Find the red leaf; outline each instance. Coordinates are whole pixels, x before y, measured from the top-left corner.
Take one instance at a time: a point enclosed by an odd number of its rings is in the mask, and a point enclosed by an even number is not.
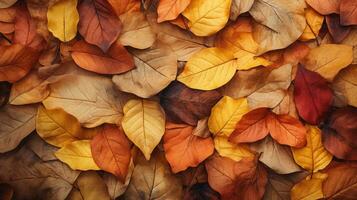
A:
[[[78,9],[80,17],[78,28],[79,32],[84,38],[88,43],[93,44],[101,48],[105,52],[110,48],[111,44],[115,42],[119,35],[121,30],[121,23],[119,19],[113,10],[110,4],[105,0],[83,0]]]
[[[121,182],[125,182],[126,177],[131,158],[131,150],[129,141],[122,130],[114,125],[104,125],[99,132],[91,141],[91,149],[94,161],[100,168],[117,176]]]
[[[296,76],[295,81],[294,100],[299,114],[303,119],[309,123],[314,124],[318,124],[323,120],[331,105],[333,100],[333,94],[331,90],[328,86],[327,81],[321,76],[318,73],[310,71],[301,66],[299,66]]]
[[[84,41],[77,41],[73,46],[71,51],[72,51],[71,55],[76,64],[82,68],[91,71],[98,73],[105,74],[117,74],[125,72],[130,70],[134,68],[134,61],[132,55],[128,53],[126,49],[118,42],[114,43],[110,48],[107,53],[103,53],[98,47],[89,44]]]

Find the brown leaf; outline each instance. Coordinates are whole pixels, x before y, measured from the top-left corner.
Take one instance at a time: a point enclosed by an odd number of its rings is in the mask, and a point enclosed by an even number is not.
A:
[[[350,66],[342,70],[337,76],[334,80],[332,87],[333,90],[335,95],[335,105],[341,106],[350,105],[356,107],[357,107],[357,66],[355,65],[350,65]]]
[[[208,182],[211,187],[215,190],[220,193],[223,199],[234,199],[238,196],[244,199],[254,200],[258,200],[262,198],[264,194],[267,181],[267,173],[264,166],[260,165],[256,158],[243,158],[240,162],[235,162],[232,160],[215,155],[210,158],[205,164],[208,174]]]
[[[82,40],[77,42],[73,46],[71,50],[71,55],[75,63],[79,66],[87,70],[98,73],[103,74],[114,74],[123,73],[128,71],[134,68],[134,62],[133,58],[122,45],[118,42],[116,42],[109,48],[107,53],[105,53],[99,48],[93,45],[91,45]]]
[[[334,41],[334,42],[339,43],[345,39],[350,32],[351,28],[351,27],[341,25],[340,23],[340,19],[339,15],[335,14],[331,14],[331,15],[326,16],[326,23],[329,31]]]
[[[166,162],[162,154],[157,153],[152,156],[152,158],[148,161],[142,156],[139,157],[135,166],[132,178],[129,185],[127,190],[124,195],[124,198],[129,200],[146,199],[156,198],[161,200],[168,199],[182,199],[182,187],[179,180],[174,176],[170,172],[170,168]]]
[[[0,183],[0,199],[5,200],[9,200],[13,199],[14,192],[12,187],[8,184],[2,183]]]
[[[215,200],[219,200],[220,198],[220,197],[219,193],[215,192],[207,183],[198,183],[189,188],[185,195],[183,199],[186,200],[199,200],[204,199]]]
[[[0,81],[4,81],[15,82],[22,78],[27,74],[37,61],[39,54],[38,52],[28,47],[18,44],[14,44],[9,46],[0,46],[0,52],[2,52],[0,55]]]
[[[318,12],[323,15],[326,15],[334,13],[339,13],[340,3],[341,0],[330,0],[326,1],[316,0],[306,0],[307,5],[308,4]]]
[[[85,41],[91,44],[98,46],[102,51],[107,52],[111,45],[118,37],[120,33],[121,29],[121,23],[119,19],[115,14],[110,4],[105,0],[84,0],[80,5],[79,3],[78,9],[80,16],[80,20],[78,26],[78,30],[80,34],[84,37]]]
[[[125,182],[131,158],[130,145],[129,141],[122,130],[114,125],[104,125],[96,135],[91,141],[91,150],[93,158],[96,164],[102,169],[113,174],[118,177],[123,184]]]
[[[37,112],[37,105],[17,106],[7,105],[0,109],[0,152],[3,153],[11,150],[15,148],[21,141],[23,139],[27,136],[33,131],[35,130],[35,120]]]
[[[355,199],[357,192],[357,165],[350,163],[340,163],[324,170],[323,172],[328,174],[328,178],[323,184],[323,189],[324,197],[328,199],[351,200]]]
[[[184,122],[195,127],[198,121],[198,120],[207,117],[210,113],[211,109],[217,102],[222,96],[216,91],[203,91],[191,89],[182,84],[177,82],[174,82],[166,88],[161,94],[161,104],[165,110],[168,118],[172,121],[178,123]]]
[[[32,151],[28,147],[24,146],[19,149],[2,155],[0,157],[0,180],[12,186],[14,190],[14,199],[45,199],[64,200],[72,188],[72,185],[80,172],[71,170],[67,165],[59,161],[43,161]]]
[[[214,152],[214,146],[213,141],[211,137],[203,138],[196,136],[192,134],[193,127],[182,124],[178,124],[168,123],[166,126],[166,130],[163,139],[163,144],[165,152],[165,156],[170,165],[173,172],[175,173],[186,170],[189,167],[196,167]]]

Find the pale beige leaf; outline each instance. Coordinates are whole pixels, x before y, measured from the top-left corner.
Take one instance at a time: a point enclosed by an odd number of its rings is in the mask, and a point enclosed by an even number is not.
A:
[[[239,15],[243,13],[248,12],[251,8],[254,2],[254,0],[232,0],[232,4],[230,14],[230,19],[232,20],[236,20]]]
[[[132,53],[134,57],[136,68],[125,73],[113,76],[113,81],[119,90],[126,92],[132,93],[140,97],[147,98],[152,96],[156,94],[169,85],[171,81],[175,80],[177,71],[177,57],[166,44],[159,42],[154,44],[151,48],[144,50],[133,50]]]
[[[255,0],[253,5],[249,12],[257,23],[254,24],[254,38],[259,45],[259,54],[261,54],[271,50],[286,48],[288,46],[298,39],[303,32],[306,26],[305,13],[304,14],[305,2],[303,1],[291,1],[290,0],[288,4],[285,0]]]
[[[122,15],[121,14],[120,19],[123,25],[123,29],[121,31],[119,38],[120,43],[124,46],[130,46],[139,49],[144,49],[148,48],[153,45],[156,39],[156,35],[151,28],[147,20],[145,15],[141,12],[128,12]]]

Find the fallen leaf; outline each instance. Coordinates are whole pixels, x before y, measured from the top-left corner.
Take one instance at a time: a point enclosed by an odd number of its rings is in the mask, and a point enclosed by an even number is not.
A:
[[[220,195],[209,186],[208,183],[199,183],[190,187],[187,193],[185,193],[184,200],[192,200],[203,199],[218,200],[220,199]]]
[[[0,56],[0,81],[4,81],[15,82],[19,80],[25,76],[31,69],[37,61],[39,54],[38,52],[28,47],[18,44],[12,44],[14,45],[6,46],[0,45],[0,52],[2,52]]]
[[[4,200],[9,200],[13,199],[14,192],[13,188],[9,185],[5,183],[1,183],[0,186],[0,198]]]
[[[307,140],[307,145],[304,147],[299,149],[293,148],[292,149],[293,155],[296,162],[298,164],[305,169],[312,173],[315,173],[329,165],[329,164],[332,160],[333,156],[325,149],[322,143],[321,134],[321,132],[319,128],[314,126],[307,126],[307,130],[306,134]]]
[[[313,39],[315,39],[319,34],[319,33],[324,21],[324,16],[323,16],[318,13],[313,9],[311,7],[307,7],[305,10],[306,26],[303,33],[302,34],[299,38],[299,40],[303,41],[307,41]]]
[[[340,163],[335,166],[328,168],[322,172],[329,174],[328,175],[328,177],[324,182],[322,187],[323,193],[325,198],[330,199],[342,199],[351,200],[356,197],[357,191],[357,169],[356,165],[347,163]]]
[[[60,147],[64,147],[65,145],[77,140],[86,139],[91,139],[96,133],[96,131],[91,129],[85,129],[81,128],[80,124],[77,119],[73,116],[66,113],[63,109],[59,108],[54,109],[50,110],[46,110],[43,106],[39,106],[36,119],[36,130],[39,136],[43,139],[48,143],[55,146]]]
[[[164,21],[173,20],[177,18],[179,14],[183,12],[189,4],[190,4],[191,0],[161,0],[163,1],[159,1],[157,11],[158,15],[158,19],[157,20],[159,23]]]
[[[207,161],[205,165],[207,170],[208,176],[208,182],[211,187],[215,190],[221,194],[222,199],[234,199],[238,196],[244,199],[248,199],[257,200],[262,198],[264,194],[267,181],[267,173],[264,166],[260,165],[255,158],[245,158],[237,162],[234,161],[227,158],[220,157],[216,155],[212,157]]]
[[[349,35],[341,42],[341,44],[345,44],[348,45],[353,46],[353,59],[352,64],[357,64],[357,47],[356,49],[357,43],[357,39],[356,35],[357,29],[355,28],[353,29],[351,29],[351,31]]]
[[[77,118],[82,125],[90,128],[98,126],[104,123],[120,124],[123,113],[122,108],[129,97],[128,95],[115,90],[114,85],[109,78],[91,74],[87,72],[82,72],[65,80],[59,81],[50,85],[51,91],[50,95],[43,101],[44,106],[48,109],[60,108]]]
[[[309,53],[302,62],[306,69],[317,72],[318,73],[327,80],[331,82],[341,69],[345,68],[352,62],[353,58],[353,54],[352,47],[348,45],[332,44],[323,44],[318,47],[311,49]]]
[[[353,107],[348,107],[339,109],[332,113],[329,120],[328,124],[323,131],[323,143],[325,148],[332,154],[336,157],[341,159],[352,160],[357,160],[356,152],[357,152],[355,139],[355,135],[357,127],[354,122],[357,118],[357,109]]]
[[[55,151],[55,156],[61,161],[67,164],[74,170],[80,170],[84,171],[89,170],[100,170],[100,169],[96,164],[93,159],[91,151],[90,140],[78,140],[67,144],[60,149],[56,152]]]
[[[329,88],[326,80],[317,73],[306,69],[303,66],[299,66],[295,79],[294,99],[299,116],[303,118],[306,121],[312,124],[319,124],[323,120],[331,106],[333,94],[331,89]]]
[[[243,159],[244,158],[250,158],[254,157],[254,153],[250,150],[248,146],[244,144],[234,144],[228,141],[228,138],[224,136],[215,136],[214,141],[214,146],[216,151],[217,151],[220,156],[229,158],[235,161],[239,161]]]
[[[342,70],[337,76],[334,80],[333,85],[332,83],[332,88],[335,94],[335,101],[339,101],[342,105],[346,105],[347,104],[352,106],[357,107],[357,77],[357,69],[356,65],[350,65],[350,66]]]
[[[31,132],[35,130],[35,119],[37,111],[37,105],[15,106],[10,105],[6,105],[0,109],[0,136],[1,140],[0,145],[0,152],[3,153],[12,150],[18,146],[22,139],[29,135]]]
[[[306,0],[307,5],[308,4],[322,15],[326,15],[334,13],[339,13],[340,3],[341,0],[330,0],[326,1],[314,0]]]
[[[188,26],[191,32],[198,36],[208,36],[213,34],[217,32],[224,27],[227,22],[229,18],[231,5],[232,0],[218,0],[213,2],[209,1],[191,0],[191,2],[187,8],[186,8],[182,14],[189,20]]]
[[[79,21],[79,15],[77,9],[77,0],[61,0],[49,7],[47,12],[48,26],[49,31],[57,38],[64,42],[67,42],[71,40],[76,36],[77,32],[77,25]]]
[[[189,31],[183,30],[167,22],[165,22],[158,24],[157,19],[155,15],[147,15],[147,18],[151,26],[153,31],[157,34],[157,40],[161,41],[165,43],[170,46],[170,47],[177,56],[178,61],[186,61],[194,54],[202,49],[207,48],[206,42],[203,38],[192,35]]]
[[[152,100],[138,99],[132,99],[127,102],[123,108],[124,116],[121,123],[123,129],[128,138],[142,151],[146,159],[150,161],[150,156],[155,147],[158,145],[165,131],[165,114],[163,110],[158,102]]]
[[[147,160],[142,156],[139,157],[135,166],[134,170],[133,175],[127,190],[124,195],[124,198],[130,200],[145,199],[149,199],[154,198],[159,200],[170,199],[182,199],[182,187],[179,179],[171,174],[169,166],[165,160],[164,156],[158,153],[155,153],[150,160]]]
[[[254,38],[259,45],[259,54],[261,54],[271,50],[286,48],[288,46],[298,39],[303,32],[306,26],[306,21],[304,11],[305,5],[304,1],[293,1],[288,4],[283,0],[255,0],[253,5],[249,12],[256,21],[253,27],[253,34]]]
[[[248,103],[246,98],[234,99],[228,96],[224,96],[211,110],[211,114],[208,121],[208,126],[210,130],[214,135],[219,136],[228,136],[234,131],[236,123],[241,119],[241,117],[249,111]]]
[[[206,138],[201,138],[192,134],[193,127],[182,124],[176,124],[170,123],[166,125],[166,130],[163,139],[163,144],[165,152],[165,156],[171,167],[172,172],[175,173],[186,170],[189,167],[196,167],[214,152],[214,145],[212,140],[210,137]]]
[[[197,123],[197,126],[193,128],[192,134],[199,137],[203,138],[207,138],[211,136],[211,133],[208,126],[208,118],[202,118],[204,119],[200,119]]]
[[[288,174],[296,172],[301,171],[300,167],[296,164],[293,158],[290,148],[286,146],[281,145],[276,142],[270,137],[266,137],[265,139],[256,143],[250,144],[249,148],[254,151],[258,153],[260,153],[259,160],[260,161],[270,168],[275,172],[279,174]]]
[[[177,59],[169,47],[163,43],[154,43],[154,45],[148,49],[142,50],[133,50],[132,52],[136,68],[127,72],[123,74],[113,76],[112,79],[118,89],[122,91],[132,93],[138,96],[143,98],[147,98],[152,96],[158,93],[170,84],[176,78],[177,68]]]
[[[229,137],[229,141],[235,143],[245,143],[254,142],[260,140],[264,138],[269,134],[269,130],[267,124],[266,119],[269,114],[270,111],[266,108],[260,108],[253,110],[243,115],[241,119],[236,125],[235,129]]]
[[[222,96],[216,91],[204,91],[191,89],[182,84],[178,82],[173,82],[160,94],[161,99],[160,103],[165,110],[165,112],[169,120],[177,123],[181,123],[183,122],[193,126],[195,126],[199,120],[209,116],[212,108]]]
[[[114,125],[103,125],[98,132],[91,141],[91,150],[93,158],[96,164],[102,169],[113,174],[124,184],[126,179],[131,158],[130,145],[129,141],[122,130]]]
[[[1,0],[0,3],[0,8],[7,8],[11,6],[17,2],[17,0]]]
[[[43,45],[42,43],[43,41],[42,37],[37,34],[36,27],[36,23],[32,20],[30,15],[26,7],[20,5],[17,9],[16,14],[14,28],[14,35],[13,42],[19,44],[30,47],[34,49],[41,50]]]
[[[224,85],[233,77],[236,71],[236,61],[232,53],[224,49],[220,48],[208,48],[200,51],[194,54],[189,60],[186,64],[184,69],[182,73],[176,79],[189,87],[195,89],[206,90],[210,90],[215,89]]]
[[[68,166],[61,162],[55,160],[53,161],[43,161],[32,151],[27,146],[23,146],[16,150],[0,156],[0,178],[2,182],[10,185],[14,190],[14,199],[44,199],[63,200],[69,194],[76,179],[80,172],[71,170]]]
[[[104,173],[102,176],[102,177],[104,181],[107,186],[109,194],[112,200],[113,199],[117,198],[120,196],[124,194],[130,182],[132,173],[133,173],[134,167],[134,165],[132,161],[131,161],[129,166],[128,173],[126,177],[125,183],[122,183],[117,177],[113,175],[108,173]]]
[[[73,46],[71,50],[71,55],[75,63],[82,68],[90,71],[102,74],[117,74],[126,72],[134,68],[134,62],[133,58],[122,45],[118,42],[116,42],[109,48],[107,53],[105,53],[99,48],[93,45],[91,45],[82,40],[77,42]]]
[[[340,0],[340,8],[339,6],[340,15],[341,19],[340,20],[342,25],[357,25],[357,10],[356,12],[357,7],[357,3],[356,1]]]
[[[81,173],[74,184],[74,188],[68,196],[67,199],[70,200],[75,200],[79,199],[84,200],[108,200],[110,199],[109,194],[107,190],[107,188],[102,178],[94,171],[86,171]]]
[[[111,45],[115,42],[119,35],[122,27],[121,23],[119,19],[115,14],[111,6],[107,1],[103,0],[84,0],[79,4],[78,8],[80,20],[79,19],[78,30],[81,35],[82,35],[86,42],[98,46],[103,52],[107,52]]]
[[[306,145],[305,128],[300,121],[288,115],[277,115],[266,108],[259,108],[249,112],[243,116],[241,120],[237,123],[234,132],[230,135],[229,140],[234,143],[248,143],[257,141],[262,139],[269,134],[279,143],[284,145],[288,145],[294,147],[300,148]]]
[[[230,19],[234,21],[236,20],[239,15],[249,11],[251,8],[254,2],[254,0],[232,0],[232,2],[230,14]]]
[[[284,98],[282,100],[272,111],[277,114],[287,114],[293,117],[298,118],[298,116],[295,104],[294,97],[294,87],[291,85],[288,89],[288,90],[285,94]]]
[[[31,134],[26,141],[26,142],[25,146],[27,147],[34,153],[43,161],[54,161],[58,160],[55,156],[54,154],[59,148],[56,147],[47,143],[37,134]]]
[[[140,6],[141,4],[139,0],[124,0],[120,1],[112,0],[108,0],[108,1],[111,5],[117,15],[118,16],[123,15],[121,14],[133,12],[140,11]]]
[[[292,187],[291,192],[291,200],[301,200],[316,199],[320,199],[324,197],[324,195],[322,191],[322,185],[328,175],[320,173],[316,173],[312,175],[311,179],[306,178],[306,179],[301,181]]]
[[[335,14],[331,14],[331,15],[326,16],[326,22],[329,32],[330,33],[332,37],[334,42],[339,43],[345,39],[349,34],[351,30],[351,28],[340,24],[340,19],[339,15]]]
[[[130,46],[139,49],[144,49],[148,48],[152,46],[156,39],[156,35],[153,31],[144,14],[140,12],[130,12],[124,14],[120,16],[120,19],[123,25],[123,28],[120,35],[118,39],[123,46]]]

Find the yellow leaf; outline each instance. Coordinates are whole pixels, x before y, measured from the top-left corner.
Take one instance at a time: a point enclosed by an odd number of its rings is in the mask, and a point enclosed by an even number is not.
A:
[[[165,131],[165,114],[159,103],[150,100],[138,99],[134,99],[127,102],[123,108],[124,116],[122,122],[122,126],[125,133],[128,137],[143,153],[146,159],[149,160],[152,152],[159,143]]]
[[[232,53],[221,48],[207,48],[198,52],[191,57],[186,64],[184,69],[182,73],[176,79],[189,87],[194,89],[209,90],[215,89],[222,86],[228,82],[234,75],[236,71],[236,61]]]
[[[208,121],[208,126],[210,131],[215,135],[228,137],[234,130],[237,123],[245,113],[249,111],[248,103],[246,98],[234,99],[228,96],[224,96],[211,110],[211,114]]]
[[[92,157],[91,149],[90,144],[90,140],[79,140],[68,144],[63,147],[56,152],[55,151],[55,155],[58,159],[67,164],[74,170],[99,170],[101,169],[97,166]]]
[[[339,71],[347,66],[352,63],[353,57],[353,51],[352,46],[347,45],[331,44],[323,44],[318,47],[311,49],[309,53],[303,61],[303,63],[308,70],[314,71],[318,73],[322,76],[329,81],[332,81]]]
[[[311,179],[310,180],[310,176],[309,176],[304,180],[301,181],[292,187],[291,191],[291,200],[315,200],[320,199],[324,197],[322,190],[322,185],[323,181],[327,178],[327,174],[317,173],[313,175]]]
[[[306,21],[307,23],[303,33],[300,37],[299,40],[303,41],[307,41],[313,39],[315,39],[319,33],[319,31],[321,28],[324,20],[324,16],[323,16],[318,13],[313,9],[310,7],[309,7],[305,9],[305,15]]]
[[[36,130],[39,136],[43,139],[50,144],[58,147],[62,147],[71,142],[82,139],[91,139],[96,133],[95,129],[85,129],[81,127],[77,119],[73,116],[65,112],[63,109],[59,108],[46,110],[43,106],[40,106],[38,110],[36,121]]]
[[[309,171],[314,173],[325,168],[331,161],[333,157],[324,147],[321,140],[321,133],[320,129],[314,126],[309,126],[308,124],[307,129],[307,145],[304,147],[299,149],[293,148],[292,149],[294,159],[298,165]]]
[[[79,15],[77,9],[77,0],[60,0],[49,8],[47,12],[48,28],[51,33],[56,37],[62,41],[65,42],[69,41],[75,37],[77,33],[77,25],[79,21]]]
[[[228,137],[222,136],[216,136],[214,139],[214,145],[216,150],[219,154],[220,156],[227,157],[231,159],[236,161],[240,161],[241,159],[249,157],[253,159],[254,155],[249,149],[247,145],[243,144],[235,144],[231,143],[228,141]]]
[[[188,7],[184,11],[182,14],[189,20],[188,26],[193,33],[198,36],[206,36],[211,35],[217,32],[223,28],[227,22],[230,14],[231,0],[192,0]]]
[[[246,70],[259,66],[268,66],[272,64],[273,63],[268,60],[267,60],[262,57],[257,57],[256,55],[246,51],[242,50],[235,53],[234,55],[237,59],[237,70]]]

